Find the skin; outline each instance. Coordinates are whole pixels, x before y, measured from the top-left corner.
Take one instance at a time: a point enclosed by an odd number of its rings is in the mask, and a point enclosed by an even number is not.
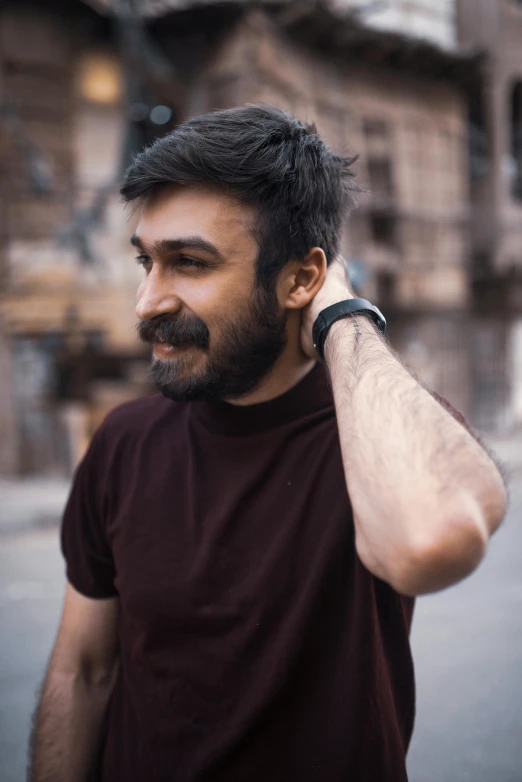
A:
[[[498,469],[474,437],[415,380],[364,315],[334,323],[326,340],[325,355],[334,395],[345,476],[353,508],[357,551],[366,568],[402,593],[415,595],[443,588],[467,576],[483,558],[488,541],[506,513],[506,492]],[[190,314],[201,319],[209,329],[211,341],[219,341],[230,313],[245,313],[254,287],[254,264],[258,249],[251,232],[256,212],[219,193],[197,188],[165,190],[143,206],[136,232],[144,258],[144,278],[138,290],[136,312],[140,319]],[[118,663],[117,627],[118,599],[92,600],[81,595],[68,584],[61,625],[47,674],[37,715],[31,782],[83,782],[90,779],[99,742],[103,713],[111,694]],[[287,391],[311,370],[318,359],[312,344],[312,326],[321,309],[353,296],[342,259],[336,259],[328,268],[323,250],[315,246],[303,260],[288,262],[277,280],[277,298],[281,311],[286,311],[286,345],[273,367],[252,392],[228,401],[241,406],[270,400]],[[180,372],[202,372],[207,355],[199,349],[181,348],[170,352],[155,346],[156,360],[175,361],[182,355]],[[217,248],[220,259],[198,246],[167,251],[160,241],[199,236]],[[187,265],[186,256],[207,267]]]
[[[219,193],[197,188],[164,190],[142,207],[136,231],[142,249],[145,274],[137,294],[136,315],[142,320],[149,320],[160,315],[176,316],[188,313],[197,316],[207,325],[212,339],[220,340],[223,325],[230,319],[230,313],[244,312],[255,283],[255,260],[259,249],[250,231],[255,223],[255,211]],[[304,352],[300,339],[302,311],[321,287],[326,275],[326,259],[320,250],[309,263],[289,263],[278,278],[277,295],[280,309],[287,311],[287,344],[272,370],[253,391],[239,398],[227,400],[234,404],[245,405],[266,401],[284,393],[309,372],[316,360]],[[159,239],[200,236],[217,247],[224,261],[217,260],[208,252],[190,247],[174,252],[164,252],[154,246]],[[187,372],[201,372],[207,356],[201,351],[191,349],[190,355],[184,350],[183,361]],[[210,270],[184,266],[180,263],[182,255],[214,265]],[[172,353],[171,361],[181,354]]]
[[[413,596],[436,591],[456,583],[471,573],[484,557],[489,539],[502,522],[507,509],[507,493],[499,469],[474,436],[443,407],[410,374],[370,320],[362,315],[333,323],[326,340],[325,357],[333,389],[345,475],[354,515],[356,547],[361,560],[374,575],[386,581],[400,593]],[[339,257],[329,268],[324,284],[304,313],[302,333],[303,350],[310,356],[315,355],[311,338],[312,325],[322,309],[354,296],[347,278],[346,266]]]
[[[119,605],[119,599],[96,600],[85,597],[67,583],[60,626],[43,685],[41,699],[36,715],[32,745],[31,766],[28,777],[31,782],[82,782],[93,779],[95,760],[99,746],[102,721],[115,681],[118,664],[118,651],[117,628]]]

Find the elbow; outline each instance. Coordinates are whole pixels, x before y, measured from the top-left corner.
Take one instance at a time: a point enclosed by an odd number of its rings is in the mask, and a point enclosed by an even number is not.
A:
[[[461,519],[443,527],[437,535],[427,536],[406,547],[396,559],[394,566],[389,568],[386,580],[398,593],[408,596],[417,596],[438,591],[457,583],[471,574],[477,567],[485,556],[489,535],[486,522],[482,517],[475,516]]]
[[[499,473],[497,472],[496,480],[485,495],[483,503],[483,511],[489,535],[491,535],[498,529],[505,517],[508,507],[508,494],[507,489]]]
[[[104,664],[93,664],[83,661],[79,668],[78,675],[81,679],[85,687],[90,690],[100,691],[112,689],[115,680],[119,665],[119,661],[117,658],[111,661],[108,661]]]

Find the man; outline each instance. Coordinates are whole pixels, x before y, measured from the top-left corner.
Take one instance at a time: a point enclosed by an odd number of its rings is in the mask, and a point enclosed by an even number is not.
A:
[[[154,346],[151,373],[161,392],[120,406],[105,419],[78,469],[63,520],[62,541],[68,580],[63,615],[37,715],[32,782],[78,782],[93,778],[111,782],[399,782],[406,780],[405,758],[414,720],[414,684],[408,637],[415,595],[442,589],[470,574],[484,556],[488,540],[505,515],[506,495],[499,471],[465,426],[410,375],[382,337],[383,319],[371,303],[355,299],[337,253],[341,226],[354,197],[350,161],[332,153],[311,128],[273,107],[250,106],[194,118],[143,152],[128,170],[121,194],[139,208],[139,222],[132,240],[145,273],[136,298],[140,337]]]

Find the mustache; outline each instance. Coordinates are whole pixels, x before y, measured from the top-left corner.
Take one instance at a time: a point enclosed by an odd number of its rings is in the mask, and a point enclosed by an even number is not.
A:
[[[207,350],[210,342],[210,333],[205,323],[198,318],[171,318],[167,316],[159,316],[150,320],[142,320],[137,325],[138,336],[143,342],[152,344],[158,342],[164,342],[175,347],[192,346]]]

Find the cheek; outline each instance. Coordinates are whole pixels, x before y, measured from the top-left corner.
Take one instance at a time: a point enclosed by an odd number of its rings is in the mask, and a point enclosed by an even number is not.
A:
[[[222,277],[217,277],[196,281],[188,281],[179,287],[179,296],[188,308],[198,317],[203,320],[210,329],[215,328],[219,330],[220,324],[231,320],[236,315],[248,309],[249,291],[244,290],[244,283],[240,286],[236,280]]]

